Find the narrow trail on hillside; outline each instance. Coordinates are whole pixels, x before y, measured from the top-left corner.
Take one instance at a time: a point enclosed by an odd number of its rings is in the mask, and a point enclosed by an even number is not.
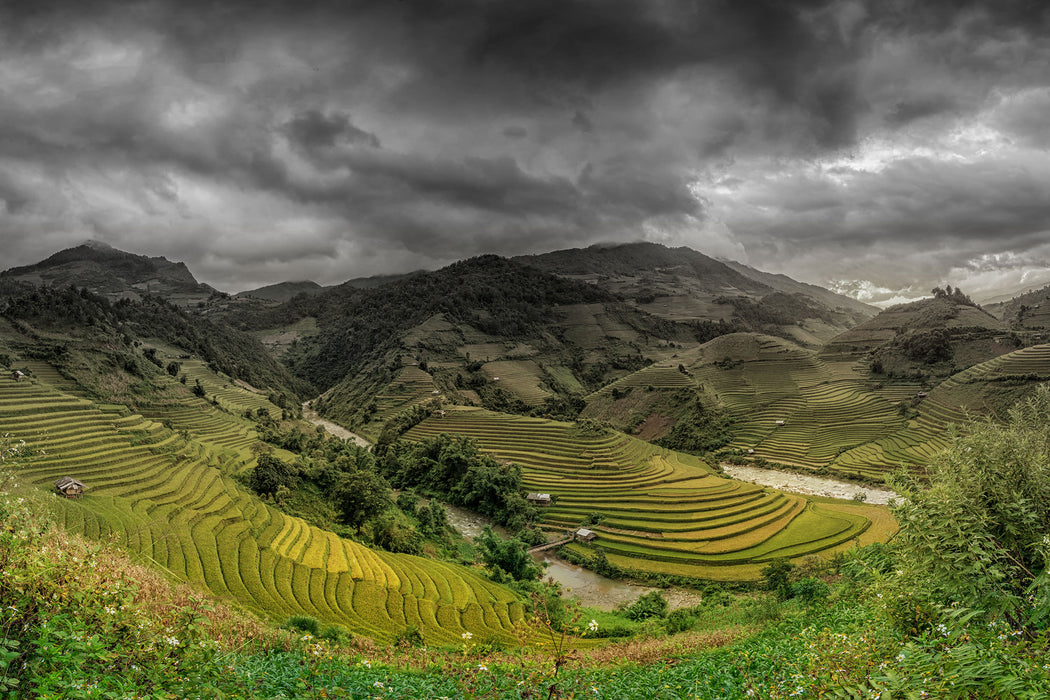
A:
[[[316,425],[323,427],[331,434],[342,439],[352,440],[357,445],[363,447],[370,447],[372,443],[360,436],[336,424],[321,418],[316,411],[308,408],[309,403],[302,403],[303,419]]]

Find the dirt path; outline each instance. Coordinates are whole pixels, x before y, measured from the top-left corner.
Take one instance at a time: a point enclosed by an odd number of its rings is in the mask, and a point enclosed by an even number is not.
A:
[[[308,408],[308,403],[304,403],[302,406],[304,420],[323,427],[331,434],[342,439],[352,440],[357,445],[363,447],[368,447],[372,444],[364,438],[336,424],[322,418],[314,411]]]
[[[856,494],[861,493],[865,495],[864,503],[884,505],[899,494],[887,489],[868,487],[840,480],[761,468],[723,463],[722,468],[727,476],[740,480],[772,487],[785,491],[796,493],[829,497],[849,500],[854,498]]]

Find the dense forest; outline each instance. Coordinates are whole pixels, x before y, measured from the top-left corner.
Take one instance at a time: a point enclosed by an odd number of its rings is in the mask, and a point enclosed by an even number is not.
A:
[[[244,333],[187,313],[161,298],[148,296],[139,301],[127,299],[112,302],[85,289],[39,287],[3,281],[0,296],[3,300],[0,314],[32,339],[35,328],[65,331],[71,329],[93,336],[95,340],[109,339],[102,347],[130,348],[137,339],[157,339],[195,354],[219,371],[258,387],[307,398],[315,392],[309,383],[292,375],[285,367],[268,354],[256,339]]]

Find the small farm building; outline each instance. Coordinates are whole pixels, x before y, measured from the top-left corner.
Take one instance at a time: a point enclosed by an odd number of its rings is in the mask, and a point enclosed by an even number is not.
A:
[[[785,425],[785,420],[776,420],[775,423],[775,425],[779,427]]]
[[[574,539],[581,541],[585,541],[587,542],[592,541],[598,536],[595,532],[589,529],[581,528],[574,532]]]
[[[25,375],[20,370],[16,370],[12,372],[11,379],[17,382],[21,380]]]
[[[928,396],[928,392],[922,391],[921,391],[917,393],[917,397],[920,398],[925,398]]]
[[[552,501],[550,494],[546,493],[527,493],[526,500],[530,503],[541,506],[547,506],[551,505]]]
[[[67,476],[60,479],[55,482],[55,486],[56,490],[67,498],[71,498],[75,499],[81,497],[87,488],[83,483],[73,478]]]

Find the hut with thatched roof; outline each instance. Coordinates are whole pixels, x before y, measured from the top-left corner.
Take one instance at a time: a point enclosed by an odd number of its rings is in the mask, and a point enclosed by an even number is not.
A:
[[[76,499],[80,498],[87,489],[86,485],[74,478],[65,476],[55,482],[55,487],[58,492],[67,498]]]
[[[581,528],[574,532],[574,539],[578,541],[583,541],[588,542],[592,541],[597,537],[597,533],[589,529]]]

